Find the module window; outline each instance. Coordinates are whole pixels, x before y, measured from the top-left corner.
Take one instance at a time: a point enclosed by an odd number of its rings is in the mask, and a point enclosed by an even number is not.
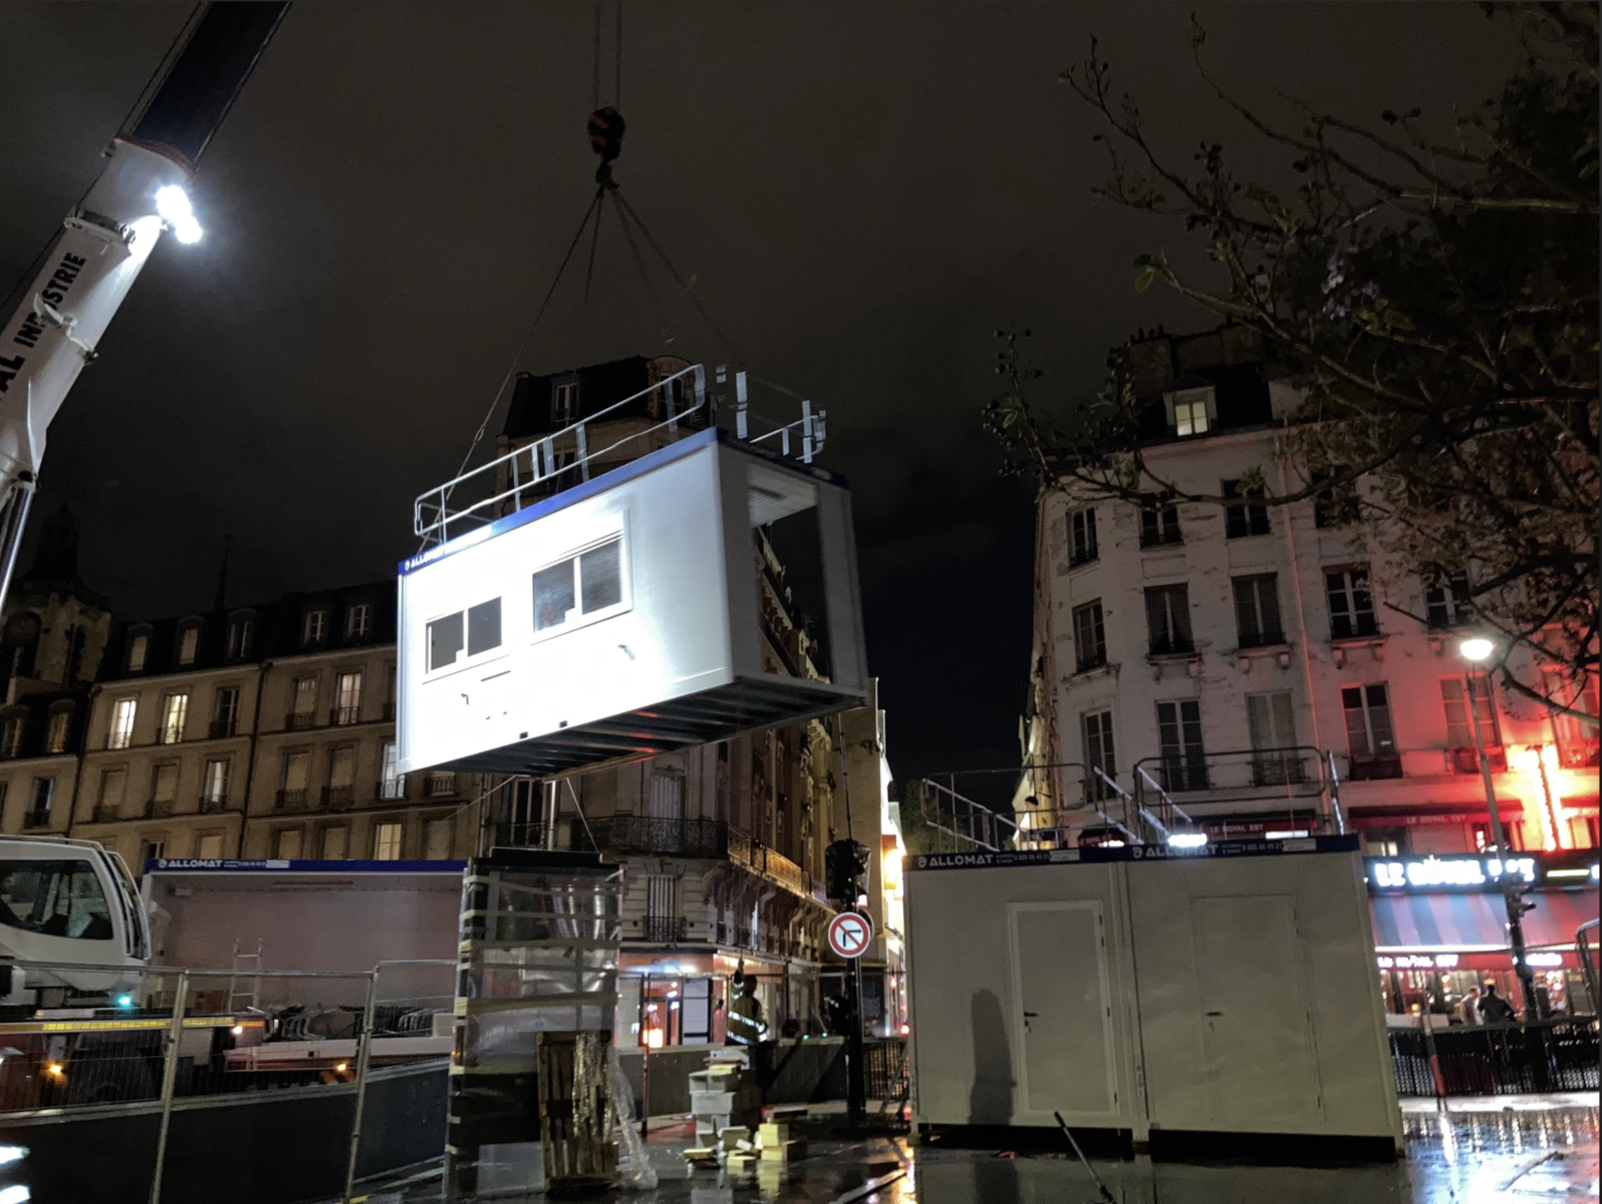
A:
[[[621,537],[613,539],[540,570],[533,575],[534,629],[537,635],[567,626],[580,620],[594,618],[623,606],[625,597]]]

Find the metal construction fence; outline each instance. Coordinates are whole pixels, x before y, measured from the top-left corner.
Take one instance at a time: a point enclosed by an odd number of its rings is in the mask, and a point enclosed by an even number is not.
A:
[[[370,1072],[376,1067],[446,1059],[450,1049],[456,963],[445,960],[386,961],[367,971],[340,972],[116,966],[7,962],[12,999],[26,989],[40,1002],[0,1006],[0,1127],[11,1128],[47,1121],[103,1123],[120,1115],[148,1118],[157,1109],[149,1202],[161,1200],[168,1163],[195,1160],[168,1148],[174,1108],[204,1106],[207,1096],[308,1097],[324,1087],[355,1094],[350,1130],[331,1139],[348,1145],[343,1186],[348,1197],[361,1158],[363,1114]]]
[[[1468,1096],[1591,1090],[1599,1089],[1598,1020],[1595,1016],[1493,1025],[1455,1025],[1443,1028],[1391,1029],[1390,1048],[1399,1094],[1405,1097]]]

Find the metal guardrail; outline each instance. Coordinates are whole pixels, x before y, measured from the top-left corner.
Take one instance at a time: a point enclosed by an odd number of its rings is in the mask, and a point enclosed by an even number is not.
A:
[[[330,972],[251,969],[250,977],[263,983],[257,1007],[226,1011],[232,970],[11,961],[6,972],[21,975],[22,984],[56,990],[66,984],[83,993],[84,1005],[40,1010],[13,1005],[0,1022],[0,1117],[64,1116],[125,1105],[140,1110],[161,1106],[150,1204],[161,1198],[174,1102],[313,1085],[355,1085],[356,1093],[344,1195],[348,1200],[360,1147],[366,1088],[377,1041],[388,1061],[444,1057],[448,1051],[434,1048],[434,1016],[453,1012],[455,960],[382,961],[370,971]],[[434,974],[436,982],[395,992],[395,979],[419,972]],[[276,1049],[267,1059],[247,1058],[245,1069],[230,1068],[231,1054]],[[406,1052],[409,1039],[427,1037],[427,1051]]]
[[[1488,1025],[1452,1025],[1444,1028],[1390,1029],[1388,1038],[1399,1095],[1417,1097],[1476,1096],[1599,1089],[1598,1020],[1593,1017]]]

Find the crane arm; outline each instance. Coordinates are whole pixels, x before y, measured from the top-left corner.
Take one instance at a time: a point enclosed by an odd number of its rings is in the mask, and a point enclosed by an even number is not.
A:
[[[69,213],[37,276],[0,329],[0,605],[7,594],[45,448],[47,429],[85,364],[93,360],[100,340],[166,227],[187,243],[202,236],[185,192],[198,162],[287,11],[287,3],[221,3],[209,5],[143,113],[111,142],[107,165],[80,205]]]

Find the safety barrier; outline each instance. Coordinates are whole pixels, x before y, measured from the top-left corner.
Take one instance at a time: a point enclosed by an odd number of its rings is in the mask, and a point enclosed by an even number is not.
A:
[[[442,1073],[451,1042],[455,961],[387,961],[366,972],[326,972],[86,965],[6,962],[12,1002],[34,994],[35,1001],[0,1006],[0,1130],[33,1154],[0,1173],[23,1186],[52,1185],[80,1199],[161,1201],[172,1164],[192,1169],[207,1162],[213,1152],[173,1145],[175,1113],[187,1117],[182,1132],[197,1135],[229,1127],[197,1117],[208,1107],[282,1099],[327,1119],[347,1118],[345,1125],[317,1127],[320,1148],[305,1163],[322,1167],[315,1191],[327,1196],[342,1187],[347,1198],[363,1160],[362,1133],[369,1083],[380,1066],[392,1077],[409,1065],[436,1063]],[[46,1163],[66,1157],[75,1127],[124,1155],[125,1174],[91,1186],[71,1184],[72,1168]],[[177,1197],[193,1195],[192,1174],[182,1172]],[[293,1199],[302,1188],[286,1186],[282,1199]],[[273,1199],[265,1188],[253,1197]]]
[[[1599,1089],[1597,1017],[1578,1017],[1525,1023],[1391,1029],[1390,1046],[1399,1095],[1412,1097],[1492,1095]]]

